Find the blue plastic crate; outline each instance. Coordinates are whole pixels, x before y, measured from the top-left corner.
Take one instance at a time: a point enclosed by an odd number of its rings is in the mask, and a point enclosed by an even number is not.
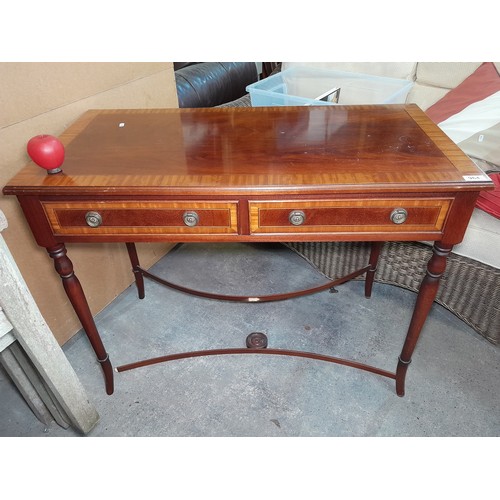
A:
[[[297,66],[286,70],[247,86],[246,90],[250,93],[252,106],[287,106],[310,105],[331,105],[404,103],[414,82],[408,80],[332,70],[317,69]],[[328,96],[338,90],[338,102],[329,100]]]

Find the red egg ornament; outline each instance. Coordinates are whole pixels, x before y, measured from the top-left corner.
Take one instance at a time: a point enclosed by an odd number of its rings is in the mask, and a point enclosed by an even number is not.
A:
[[[30,139],[27,145],[27,150],[28,154],[33,161],[42,168],[46,169],[49,174],[55,174],[62,171],[61,166],[64,160],[65,154],[64,146],[58,138],[50,135],[43,134],[34,137]]]

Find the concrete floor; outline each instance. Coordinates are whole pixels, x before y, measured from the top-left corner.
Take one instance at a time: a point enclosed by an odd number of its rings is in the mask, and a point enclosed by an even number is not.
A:
[[[300,358],[266,355],[237,355],[204,357],[174,361],[115,374],[115,395],[105,395],[102,375],[86,338],[82,331],[63,348],[102,418],[88,436],[291,436],[500,436],[500,349],[488,342],[448,311],[435,303],[408,371],[405,398],[396,397],[393,380],[336,364]],[[338,293],[325,292],[282,302],[251,304],[224,302],[192,297],[146,280],[146,298],[140,301],[133,285],[97,316],[96,321],[114,366],[169,353],[222,347],[244,347],[247,334],[256,330],[268,334],[269,346],[309,351],[349,358],[394,372],[416,294],[393,286],[375,284],[372,299],[364,299],[363,282],[354,281],[337,288]],[[265,294],[299,289],[325,280],[299,256],[280,245],[210,245],[193,244],[182,246],[154,265],[153,272],[186,286],[228,294]],[[0,371],[0,436],[78,436],[77,432],[52,424],[47,428],[36,419],[4,373]]]

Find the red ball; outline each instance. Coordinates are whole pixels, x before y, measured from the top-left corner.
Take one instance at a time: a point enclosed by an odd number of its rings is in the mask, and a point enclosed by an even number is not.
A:
[[[63,145],[57,137],[43,134],[34,137],[30,139],[27,145],[27,150],[28,154],[35,163],[46,170],[51,170],[58,169],[63,163],[65,155],[65,150]]]

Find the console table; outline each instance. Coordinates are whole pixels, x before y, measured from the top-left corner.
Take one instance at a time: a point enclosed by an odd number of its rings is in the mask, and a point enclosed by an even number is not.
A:
[[[366,272],[365,295],[370,297],[379,251],[384,241],[427,240],[436,242],[394,372],[329,355],[269,348],[265,335],[257,332],[249,335],[242,349],[218,349],[166,355],[117,367],[119,372],[155,363],[194,356],[246,353],[299,356],[339,363],[394,379],[398,396],[404,396],[405,376],[421,330],[433,302],[451,248],[462,239],[479,192],[494,185],[416,105],[379,105],[375,106],[329,106],[123,110],[89,110],[60,136],[66,152],[61,172],[49,174],[31,162],[4,187],[3,194],[16,195],[38,244],[47,249],[103,370],[107,394],[114,393],[112,365],[66,250],[65,243],[106,242],[126,243],[140,298],[144,297],[144,276],[179,290],[211,298],[250,302],[282,300],[325,290]],[[223,296],[170,283],[140,267],[134,242],[258,242],[337,241],[372,241],[372,251],[366,266],[354,273],[310,289],[265,296]]]

